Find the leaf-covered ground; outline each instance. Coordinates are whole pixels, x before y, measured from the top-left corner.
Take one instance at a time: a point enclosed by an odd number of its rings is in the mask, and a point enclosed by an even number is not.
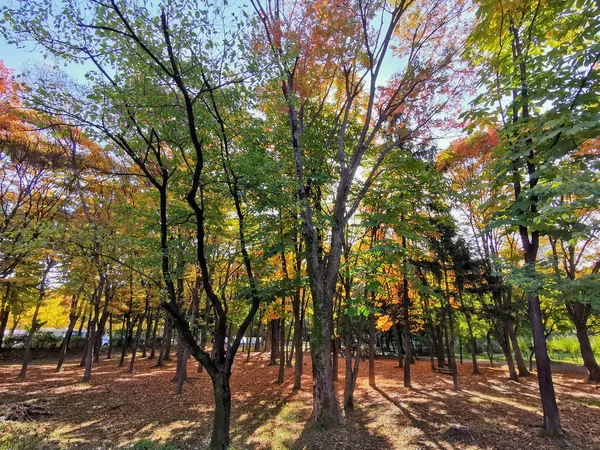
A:
[[[451,376],[431,372],[429,361],[419,361],[413,368],[413,390],[402,387],[402,373],[395,360],[378,360],[376,374],[377,388],[370,388],[366,380],[368,364],[363,362],[355,396],[356,409],[346,416],[341,426],[324,430],[318,429],[310,422],[311,398],[310,358],[306,354],[302,392],[292,392],[293,369],[286,369],[286,379],[283,385],[276,384],[277,367],[269,367],[266,355],[253,354],[248,364],[241,354],[234,368],[232,380],[233,404],[231,433],[233,448],[242,449],[510,449],[600,449],[600,389],[586,382],[584,373],[567,370],[555,372],[554,377],[563,426],[568,431],[564,439],[548,440],[540,437],[541,412],[536,377],[530,377],[518,383],[507,381],[504,368],[482,367],[482,375],[471,375],[468,363],[460,367],[461,392],[453,392]],[[126,448],[140,440],[168,442],[176,449],[206,448],[210,434],[212,407],[212,391],[208,374],[196,372],[196,364],[191,360],[188,367],[189,379],[181,396],[174,393],[174,360],[163,368],[155,368],[155,361],[139,359],[135,375],[128,375],[126,368],[118,368],[116,360],[102,360],[94,369],[92,384],[81,383],[82,370],[76,361],[70,361],[62,373],[54,374],[54,361],[33,362],[25,381],[18,380],[19,365],[15,363],[0,364],[0,405],[37,400],[53,413],[29,423],[0,422],[0,449],[101,449]],[[467,427],[457,436],[448,431],[454,424]],[[339,399],[343,388],[343,360],[340,361]]]

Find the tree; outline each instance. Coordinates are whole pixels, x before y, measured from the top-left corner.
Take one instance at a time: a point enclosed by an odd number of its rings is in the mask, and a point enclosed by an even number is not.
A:
[[[540,214],[547,199],[552,197],[554,165],[578,147],[579,143],[598,134],[598,123],[594,118],[597,113],[597,62],[600,55],[596,38],[600,24],[598,20],[598,5],[587,2],[524,1],[506,10],[501,3],[481,1],[478,10],[479,24],[472,37],[469,57],[481,66],[481,85],[486,92],[480,95],[470,115],[475,124],[487,123],[496,125],[500,133],[499,157],[496,171],[502,184],[512,185],[514,201],[497,218],[497,223],[513,225],[518,231],[524,253],[525,277],[529,282],[526,290],[544,418],[544,432],[550,434],[560,433],[561,428],[544,333],[538,292],[539,286],[536,266],[541,237],[548,233],[548,228]]]
[[[210,448],[226,448],[229,444],[229,427],[231,400],[229,381],[234,358],[246,330],[257,310],[261,298],[248,248],[246,204],[241,192],[242,183],[234,163],[237,146],[233,124],[230,119],[241,103],[248,105],[248,91],[225,89],[230,85],[238,85],[252,73],[247,67],[235,72],[232,66],[241,62],[236,53],[247,54],[242,33],[245,27],[232,24],[223,34],[213,24],[227,13],[220,5],[211,5],[201,10],[192,2],[167,2],[155,9],[138,5],[97,2],[88,10],[73,2],[65,2],[59,7],[67,20],[54,24],[47,21],[56,5],[24,3],[21,8],[10,10],[7,15],[19,39],[36,39],[52,52],[71,61],[86,60],[97,68],[89,73],[90,85],[86,87],[71,85],[66,89],[46,79],[30,97],[30,101],[71,125],[76,125],[110,143],[114,151],[127,155],[135,165],[137,174],[143,177],[158,194],[161,267],[166,294],[163,306],[169,313],[190,354],[202,363],[212,380],[216,404]],[[207,187],[216,173],[222,176],[238,228],[237,243],[248,285],[244,298],[250,303],[246,315],[232,341],[227,345],[228,306],[213,286],[213,275],[207,255],[207,217],[211,214],[217,215],[218,207],[207,207]],[[209,354],[196,342],[193,323],[189,323],[180,306],[177,283],[181,269],[169,243],[174,236],[168,208],[174,198],[185,201],[188,216],[195,221],[196,260],[206,295],[209,299],[216,317],[214,335],[214,355]],[[252,69],[252,60],[243,62]]]
[[[314,308],[311,350],[313,365],[313,420],[325,423],[336,423],[341,420],[333,383],[330,342],[333,301],[343,249],[345,227],[378,174],[385,157],[396,148],[424,133],[434,117],[447,106],[448,99],[457,94],[448,84],[453,72],[456,77],[455,57],[460,46],[462,2],[427,2],[421,5],[408,1],[401,1],[385,6],[375,1],[348,4],[336,2],[307,2],[291,6],[284,2],[251,2],[264,29],[263,47],[271,56],[280,84],[282,101],[289,120],[291,154],[294,162],[307,259],[307,269]],[[308,157],[326,151],[334,165],[331,214],[325,237],[320,232],[320,198],[311,198]],[[326,145],[311,143],[305,136],[326,110],[332,112],[325,129]],[[407,60],[404,69],[383,83],[382,66],[385,60],[392,57],[393,47],[398,49],[395,56]],[[377,146],[377,138],[384,129],[395,137],[387,145]],[[357,170],[368,161],[365,180],[356,181]],[[338,40],[340,32],[355,39]],[[459,39],[447,39],[450,34]]]

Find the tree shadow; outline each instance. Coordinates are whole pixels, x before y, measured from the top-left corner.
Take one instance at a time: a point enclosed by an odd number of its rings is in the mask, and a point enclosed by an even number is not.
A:
[[[293,442],[292,449],[312,450],[331,449],[366,450],[375,450],[391,448],[393,444],[389,438],[378,433],[369,426],[370,422],[369,416],[363,408],[359,407],[355,407],[352,411],[347,412],[341,425],[325,428],[311,421],[307,421],[299,437]]]

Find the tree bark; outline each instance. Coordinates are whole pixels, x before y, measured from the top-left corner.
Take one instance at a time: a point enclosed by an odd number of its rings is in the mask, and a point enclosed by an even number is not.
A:
[[[72,299],[70,312],[69,317],[69,324],[67,330],[60,347],[59,353],[59,357],[55,371],[56,372],[60,372],[62,368],[67,351],[69,342],[71,338],[72,334],[78,318],[77,308],[78,304],[78,297],[76,294]]]
[[[229,447],[230,438],[229,434],[230,424],[231,398],[230,385],[229,381],[230,377],[229,373],[219,372],[212,376],[213,389],[215,402],[215,408],[210,446],[210,450],[227,450]]]
[[[487,351],[490,363],[490,367],[494,367],[494,353],[493,344],[491,338],[491,331],[492,330],[488,331],[486,335],[487,345]]]
[[[10,292],[10,283],[6,282],[6,287],[5,294],[2,300],[0,311],[0,349],[2,349],[3,340],[7,325],[10,312],[10,306],[8,301]]]
[[[86,339],[84,349],[80,363],[80,367],[85,367],[87,355],[88,354],[87,350],[90,345],[89,335],[90,336],[92,317],[93,311],[90,311],[90,317],[88,318],[86,332]]]
[[[362,315],[359,321],[359,326],[357,336],[357,349],[355,357],[355,365],[353,369],[352,364],[352,358],[350,350],[353,345],[352,330],[350,317],[346,314],[346,334],[345,371],[344,402],[344,409],[347,411],[353,409],[354,405],[353,397],[361,359],[361,345]]]
[[[252,333],[254,324],[254,320],[253,319],[248,329],[247,349],[247,353],[246,362],[248,362],[250,358],[251,349],[252,345]]]
[[[301,381],[303,370],[303,315],[300,292],[297,290],[294,297],[293,308],[295,321],[294,324],[294,336],[295,356],[294,381],[293,390],[301,390]]]
[[[588,333],[588,327],[587,323],[589,315],[591,311],[591,305],[578,302],[568,302],[566,305],[569,316],[576,329],[576,334],[579,342],[581,354],[584,364],[588,371],[590,381],[600,382],[600,369],[594,355],[591,345]]]
[[[89,327],[89,331],[86,349],[85,358],[85,365],[83,381],[88,383],[91,379],[93,359],[93,355],[94,345],[96,334],[96,326],[98,321],[99,309],[98,305],[96,304],[93,309],[94,309],[92,317],[90,321]]]
[[[528,304],[530,317],[533,331],[534,349],[536,360],[536,365],[541,398],[544,415],[544,421],[543,426],[547,433],[554,434],[561,431],[559,412],[556,401],[549,356],[548,355],[547,348],[543,326],[539,297],[533,295],[528,297]]]
[[[176,394],[180,394],[183,392],[183,388],[184,384],[187,379],[187,362],[189,358],[189,353],[181,337],[178,340],[177,361],[176,374],[175,378],[176,386]]]
[[[133,333],[133,329],[135,325],[135,320],[130,320],[128,316],[124,337],[121,355],[119,365],[119,367],[123,367],[126,356],[127,356],[128,344],[130,340],[130,337]]]
[[[135,337],[132,348],[132,353],[129,366],[128,372],[133,375],[134,371],[134,368],[136,357],[137,350],[143,329],[144,315],[145,314],[141,314],[138,320],[137,329]]]
[[[159,354],[158,360],[156,366],[159,367],[163,367],[164,365],[164,356],[165,354],[168,336],[168,330],[169,314],[166,314],[166,316],[164,322],[163,331],[163,335],[161,340],[161,344]]]
[[[102,338],[104,333],[105,327],[107,321],[109,316],[108,305],[108,295],[106,295],[106,303],[103,309],[102,314],[98,323],[96,335],[94,343],[94,362],[99,362],[100,355],[102,346]]]
[[[32,323],[30,331],[27,338],[22,367],[18,378],[25,378],[26,376],[28,365],[31,358],[31,349],[33,337],[41,326],[37,319],[41,305],[45,299],[46,291],[47,276],[52,268],[57,263],[48,257],[45,262],[45,265],[40,285],[38,298],[32,319]]]
[[[375,372],[375,346],[376,336],[375,317],[372,312],[369,316],[369,386],[376,387]]]
[[[266,340],[269,342],[270,356],[270,360],[269,365],[276,365],[279,352],[279,319],[275,319],[270,321],[269,326],[269,335]]]
[[[146,359],[147,355],[147,348],[150,341],[150,337],[152,332],[153,322],[154,319],[152,310],[150,308],[148,311],[148,317],[146,325],[146,331],[144,341],[142,347],[142,353],[141,357]]]
[[[531,374],[527,368],[527,366],[521,352],[515,330],[512,321],[508,321],[507,325],[509,337],[511,342],[517,366],[519,372],[519,376],[524,377],[530,376]]]
[[[283,384],[284,380],[285,358],[285,320],[284,316],[285,310],[285,297],[282,297],[282,311],[280,321],[280,355],[280,359],[278,375],[278,384]]]
[[[404,383],[404,387],[411,388],[411,374],[412,352],[412,348],[410,336],[410,303],[407,272],[406,274],[406,267],[403,273],[402,298],[403,302],[403,331],[405,355],[404,364],[404,375],[403,379]],[[406,248],[406,238],[402,237],[403,248]]]
[[[106,359],[109,360],[112,358],[113,342],[113,315],[114,314],[110,313],[109,320],[109,338],[108,349]]]
[[[588,334],[588,327],[580,325],[576,331],[577,337],[580,345],[580,349],[584,364],[588,370],[589,376],[589,380],[597,383],[600,382],[600,369],[595,359]]]
[[[441,324],[432,326],[435,343],[435,346],[437,363],[438,367],[442,367],[446,366],[444,353],[443,332],[443,328]]]
[[[404,358],[402,349],[403,349],[402,341],[401,332],[403,332],[400,327],[400,323],[396,322],[393,326],[394,336],[397,343],[397,349],[398,367],[400,368],[404,368]]]
[[[519,378],[515,368],[514,360],[513,360],[510,340],[508,330],[508,326],[506,321],[502,319],[498,319],[499,324],[498,337],[499,342],[504,354],[509,371],[509,379],[515,381],[519,381]]]
[[[173,319],[168,314],[165,322],[166,330],[166,334],[164,351],[163,358],[164,361],[170,361],[171,359],[172,338],[173,334]]]

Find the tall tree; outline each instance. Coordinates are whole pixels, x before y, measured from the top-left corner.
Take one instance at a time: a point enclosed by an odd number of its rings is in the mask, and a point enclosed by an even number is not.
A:
[[[333,302],[343,248],[343,231],[370,186],[380,173],[381,165],[390,152],[424,132],[455,92],[448,84],[451,74],[456,74],[455,56],[461,44],[460,31],[465,29],[460,19],[464,3],[435,1],[420,3],[402,0],[385,5],[377,1],[343,3],[335,1],[282,2],[253,0],[252,4],[264,29],[262,41],[274,64],[281,94],[288,117],[292,156],[295,170],[314,313],[311,340],[311,353],[313,364],[313,420],[325,423],[336,423],[341,420],[333,380],[331,348]],[[311,195],[313,186],[308,159],[317,152],[326,152],[333,162],[331,215],[326,229],[320,225],[320,198]],[[326,122],[325,140],[313,144],[306,135],[328,110],[331,114]],[[393,57],[403,58],[406,62],[403,70],[384,80],[383,65]],[[377,138],[384,129],[395,137],[387,145],[377,145]],[[358,182],[356,174],[361,166],[366,169],[366,177]],[[338,39],[341,33],[354,39]]]
[[[597,109],[598,59],[600,55],[597,38],[600,25],[597,2],[521,1],[507,9],[499,2],[480,1],[478,12],[479,24],[473,36],[469,57],[481,67],[481,87],[486,91],[477,98],[478,106],[470,113],[475,123],[494,123],[500,132],[499,156],[497,170],[501,182],[512,186],[513,202],[499,215],[497,223],[510,224],[518,230],[524,254],[526,290],[544,418],[544,433],[556,434],[561,431],[559,412],[556,401],[540,306],[537,261],[541,237],[548,233],[548,225],[540,216],[544,203],[553,196],[554,165],[578,147],[579,143],[598,134]]]

